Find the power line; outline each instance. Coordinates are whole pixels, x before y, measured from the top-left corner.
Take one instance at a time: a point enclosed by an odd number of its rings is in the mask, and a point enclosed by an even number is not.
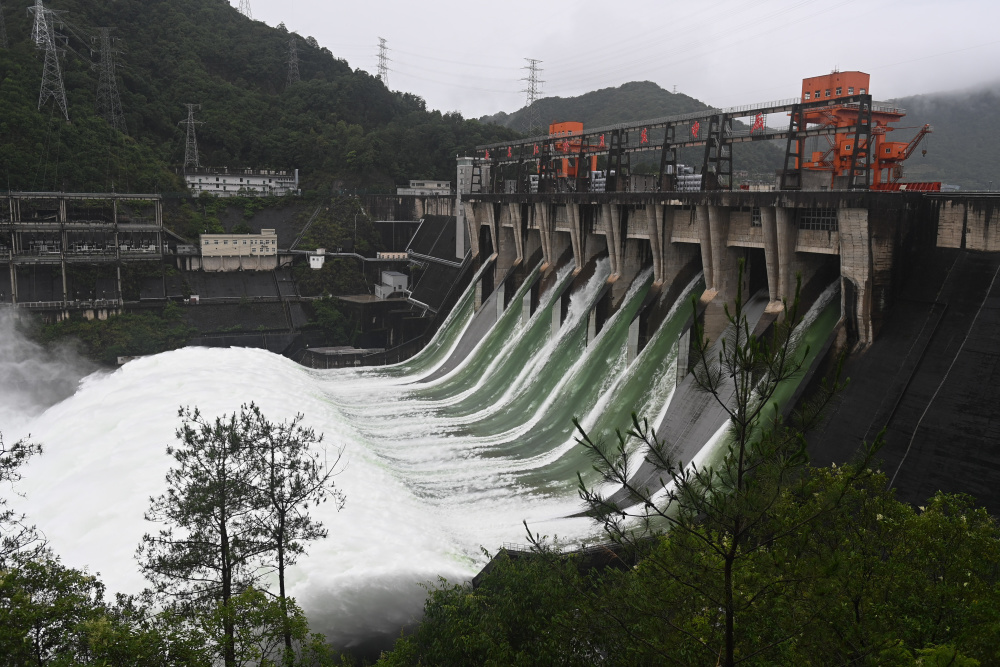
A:
[[[250,0],[240,0],[238,10],[239,12],[249,19],[253,19],[252,13],[250,5]]]
[[[526,130],[529,135],[534,135],[541,131],[540,113],[535,103],[539,97],[541,91],[540,84],[545,83],[538,78],[540,70],[539,65],[541,61],[537,59],[525,58],[528,65],[522,68],[528,70],[528,76],[520,80],[527,82],[527,88],[521,91],[526,93],[526,107],[528,111],[526,125]]]
[[[200,105],[192,104],[188,103],[186,106],[188,110],[188,115],[186,120],[179,123],[187,126],[185,148],[184,167],[191,165],[197,169],[200,165],[195,127],[203,123],[194,119],[194,114],[196,110],[200,110]]]
[[[289,41],[288,66],[288,72],[286,82],[286,89],[295,83],[300,82],[299,61],[297,47],[297,39],[293,34]]]
[[[378,77],[384,85],[388,86],[388,63],[386,39],[379,36],[378,72]]]
[[[114,47],[110,34],[111,28],[98,28],[100,44],[100,76],[97,95],[97,113],[104,118],[116,131],[127,134],[127,129],[117,83],[116,67],[114,55],[117,51]]]

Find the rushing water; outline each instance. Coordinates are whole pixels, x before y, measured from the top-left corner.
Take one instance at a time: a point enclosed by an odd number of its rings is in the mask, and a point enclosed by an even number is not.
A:
[[[156,528],[142,520],[150,496],[161,494],[170,461],[164,449],[174,441],[178,406],[197,406],[209,417],[231,412],[252,400],[274,421],[301,412],[331,448],[343,447],[346,464],[336,480],[348,499],[340,514],[327,504],[313,511],[329,527],[329,539],[315,542],[289,574],[290,591],[308,613],[312,627],[343,647],[379,636],[391,637],[419,616],[427,584],[442,576],[457,582],[471,577],[485,562],[481,547],[494,551],[505,542],[524,542],[524,520],[532,531],[578,542],[599,537],[589,520],[564,518],[580,510],[575,488],[576,472],[589,470],[589,462],[574,441],[573,416],[599,437],[626,423],[633,409],[653,419],[662,413],[673,389],[674,344],[688,313],[676,308],[633,364],[626,364],[626,333],[649,288],[649,272],[635,280],[621,308],[588,345],[586,322],[610,270],[604,259],[589,282],[572,295],[565,322],[552,333],[552,309],[560,306],[553,289],[526,323],[522,317],[520,300],[532,281],[526,281],[507,310],[469,356],[444,376],[423,383],[450,355],[474,316],[472,290],[467,290],[435,338],[419,356],[394,367],[313,371],[262,350],[189,348],[132,361],[113,373],[88,373],[65,352],[53,357],[23,341],[5,322],[0,330],[0,377],[11,378],[10,368],[24,368],[16,384],[0,380],[0,398],[29,397],[0,414],[0,428],[9,439],[29,433],[46,451],[28,465],[20,490],[26,495],[20,506],[41,529],[67,565],[98,571],[110,590],[137,591],[145,587],[132,556],[143,534]],[[573,279],[568,270],[556,277],[559,289]],[[695,280],[684,295],[703,287]]]

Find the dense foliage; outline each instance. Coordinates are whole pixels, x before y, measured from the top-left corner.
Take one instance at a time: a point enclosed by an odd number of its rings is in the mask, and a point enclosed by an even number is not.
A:
[[[38,112],[37,105],[43,58],[30,41],[31,19],[22,11],[4,11],[11,48],[0,52],[0,109],[3,119],[0,125],[0,176],[13,190],[139,191],[174,192],[183,188],[176,171],[184,157],[184,129],[177,124],[186,118],[185,103],[200,104],[198,136],[202,164],[214,167],[300,168],[304,187],[390,187],[409,178],[452,178],[455,155],[482,143],[515,135],[509,130],[426,109],[423,99],[411,94],[390,91],[374,76],[350,66],[311,38],[298,37],[301,81],[285,89],[290,34],[281,26],[273,28],[243,16],[225,0],[119,0],[113,3],[57,0],[46,5],[63,12],[60,33],[69,39],[62,63],[71,122],[67,124],[50,102]],[[95,112],[100,56],[91,39],[99,26],[112,26],[118,42],[119,86],[129,137],[119,136]]]
[[[195,331],[184,322],[180,307],[175,304],[168,304],[161,315],[151,312],[126,313],[103,320],[67,319],[54,323],[42,325],[38,336],[42,342],[49,343],[68,338],[75,338],[81,342],[84,352],[88,357],[109,365],[116,364],[119,356],[137,356],[154,354],[184,347]]]
[[[920,509],[895,501],[883,475],[858,477],[850,467],[810,469],[796,485],[784,489],[761,533],[784,526],[841,493],[843,480],[853,475],[860,483],[850,484],[837,512],[828,513],[809,530],[802,530],[784,548],[763,550],[756,565],[739,570],[737,593],[745,603],[744,593],[767,582],[783,594],[762,613],[746,616],[738,627],[737,665],[988,665],[1000,662],[1000,577],[995,566],[1000,553],[1000,531],[995,520],[966,497],[938,494]],[[711,561],[711,553],[688,540],[661,537],[646,551],[637,566],[588,571],[578,567],[578,557],[563,558],[546,552],[517,560],[504,556],[477,588],[444,584],[431,591],[422,624],[379,663],[386,665],[608,665],[717,664],[723,644],[720,608],[706,603],[693,553]],[[691,565],[673,579],[679,561]]]

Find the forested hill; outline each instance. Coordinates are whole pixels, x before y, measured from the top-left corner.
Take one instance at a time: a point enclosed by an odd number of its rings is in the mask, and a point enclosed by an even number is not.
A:
[[[551,122],[576,121],[592,127],[686,113],[711,108],[707,104],[681,93],[672,93],[649,81],[627,83],[615,88],[605,88],[575,97],[548,97],[537,100],[533,106],[538,112],[541,121],[546,127]],[[527,128],[528,106],[510,114],[502,112],[480,118],[482,122],[495,124],[525,132]]]
[[[470,151],[475,145],[516,136],[512,130],[426,109],[424,101],[415,95],[390,91],[376,78],[351,66],[304,34],[297,39],[301,81],[286,88],[290,34],[281,26],[274,28],[242,16],[225,0],[50,0],[45,6],[62,12],[58,32],[65,53],[60,61],[69,104],[70,124],[51,101],[37,111],[44,56],[31,41],[31,19],[22,8],[3,3],[10,49],[0,49],[0,171],[0,187],[16,190],[119,191],[177,191],[183,187],[175,173],[183,160],[185,103],[200,104],[198,134],[202,165],[218,167],[300,168],[305,188],[350,187],[387,188],[411,178],[454,178],[455,154]],[[100,55],[96,27],[113,27],[120,66],[118,82],[129,137],[118,135],[96,113]]]
[[[649,81],[627,83],[615,88],[605,88],[575,97],[551,97],[538,100],[534,105],[545,128],[551,122],[570,121],[582,122],[585,128],[683,114],[713,108],[709,104],[680,93],[672,93]],[[748,171],[753,179],[773,179],[773,172],[781,167],[784,146],[780,147],[770,142],[756,142],[734,147],[734,169]],[[510,114],[502,112],[479,118],[484,123],[492,123],[526,133],[528,106]],[[682,162],[700,167],[703,159],[703,148],[683,150],[680,157]]]

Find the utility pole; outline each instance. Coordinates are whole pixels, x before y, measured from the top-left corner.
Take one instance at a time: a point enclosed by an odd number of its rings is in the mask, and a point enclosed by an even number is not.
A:
[[[49,98],[54,99],[67,121],[69,120],[68,107],[65,90],[59,63],[59,53],[55,44],[54,26],[56,13],[43,7],[42,0],[36,0],[36,5],[27,10],[35,14],[35,19],[32,37],[39,48],[45,48],[45,59],[38,105],[39,111]]]
[[[100,43],[100,76],[97,95],[97,113],[107,121],[116,131],[127,134],[127,129],[117,84],[116,69],[114,55],[117,51],[114,47],[110,33],[112,28],[98,28]]]
[[[520,92],[526,93],[527,122],[526,129],[529,135],[534,135],[541,132],[543,128],[541,124],[539,110],[535,107],[535,103],[538,99],[541,93],[541,85],[545,81],[541,81],[538,77],[541,70],[539,66],[542,61],[537,59],[525,58],[528,64],[522,68],[528,70],[528,76],[520,80],[527,82],[527,87]]]
[[[293,34],[289,41],[288,64],[288,73],[286,81],[286,89],[295,83],[300,82],[299,63],[297,48],[297,39]]]
[[[388,86],[388,68],[387,64],[389,60],[387,56],[387,52],[386,39],[379,37],[378,73],[378,78],[382,81],[384,85]]]
[[[2,2],[0,2],[0,48],[7,49],[9,48],[8,39]]]
[[[186,120],[179,123],[187,126],[184,163],[184,168],[190,165],[197,169],[201,166],[198,153],[198,149],[196,135],[196,125],[203,124],[199,121],[194,121],[194,115],[195,111],[200,110],[200,105],[192,104],[188,103],[186,106],[188,110],[188,115]]]
[[[240,0],[238,10],[239,12],[249,19],[253,19],[252,13],[250,5],[250,0]]]

